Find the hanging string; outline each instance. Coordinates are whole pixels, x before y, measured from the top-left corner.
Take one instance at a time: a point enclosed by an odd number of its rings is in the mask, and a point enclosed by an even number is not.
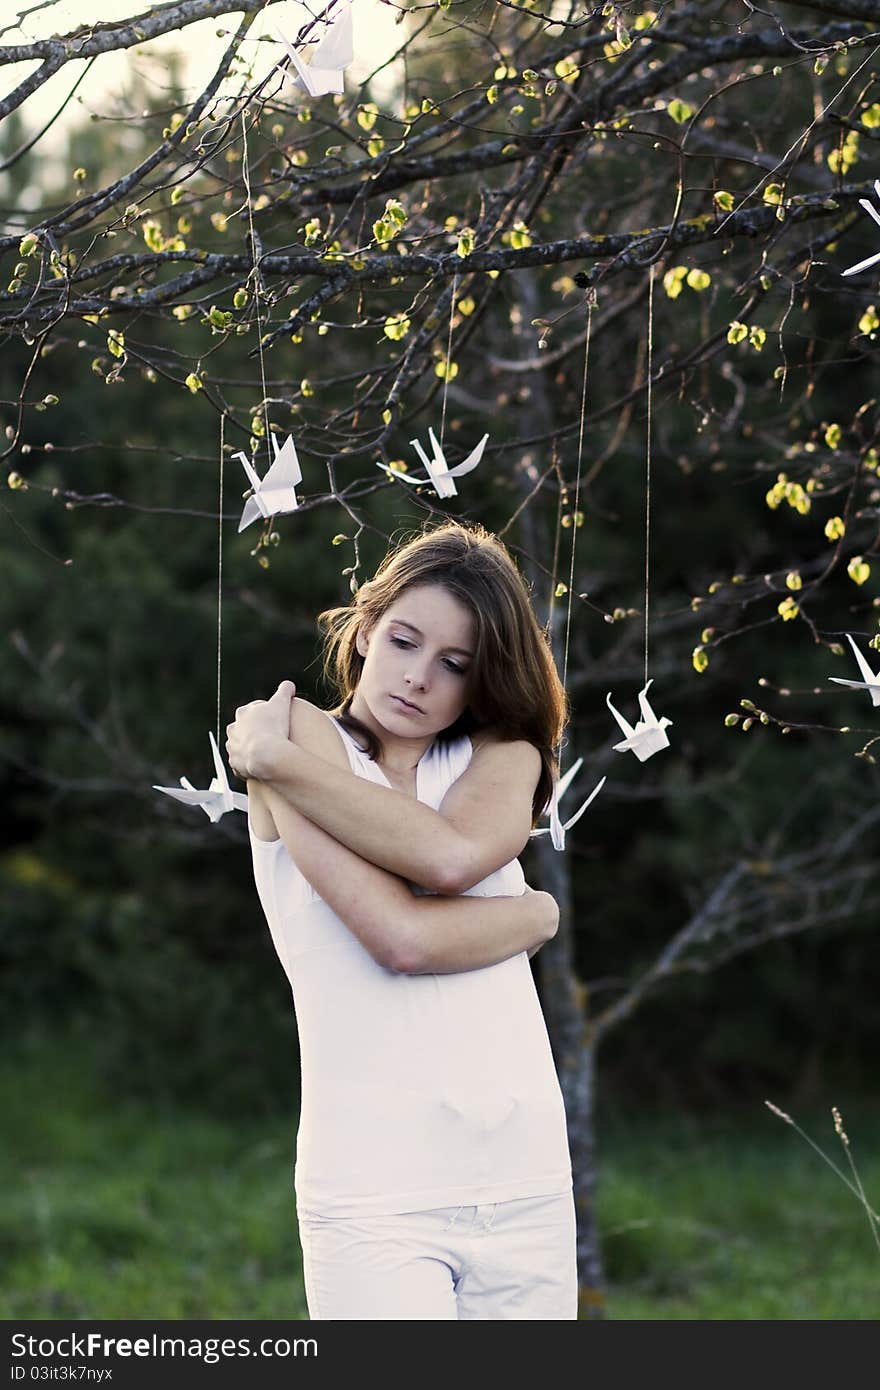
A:
[[[554,474],[559,484],[557,508],[554,529],[554,547],[551,568],[552,577],[548,618],[548,626],[551,633],[553,629],[553,623],[557,593],[561,532],[561,519],[568,500],[566,485],[559,462],[559,444],[558,435],[554,435],[552,440],[550,465],[539,481],[538,488],[550,473]]]
[[[263,332],[260,308],[260,300],[262,285],[259,263],[258,243],[254,227],[250,177],[249,153],[247,133],[246,112],[242,109],[241,116],[243,147],[242,167],[247,207],[252,259],[252,276],[254,284],[255,309],[258,332],[258,346],[262,391],[262,403],[267,450],[269,454],[269,465],[273,460],[270,439],[268,392],[266,380],[263,344]]]
[[[574,508],[571,514],[573,530],[570,561],[562,678],[563,687],[567,690],[567,673],[570,638],[572,600],[574,585],[575,560],[578,524],[579,499],[582,470],[586,404],[593,308],[595,304],[595,291],[589,290],[587,300],[587,317],[577,453],[577,465]],[[556,565],[554,556],[554,581],[550,607],[551,627],[556,585]],[[556,752],[557,770],[561,772],[562,739],[560,739]],[[558,552],[558,541],[561,524],[561,506],[557,516],[556,546]]]
[[[218,539],[218,580],[217,603],[217,696],[216,737],[219,748],[220,742],[221,692],[222,617],[222,574],[223,500],[225,414],[221,414],[220,422],[219,469]]]
[[[574,586],[575,559],[579,511],[579,498],[582,469],[586,400],[593,310],[595,302],[595,291],[589,290],[587,300],[587,318],[578,440],[577,465],[574,508],[571,515],[572,535],[568,591],[568,597],[563,664],[563,686],[567,689],[567,672],[570,637],[572,598]]]
[[[451,297],[447,348],[446,355],[440,429],[440,444],[442,449],[444,439],[445,423],[447,404],[447,397],[450,373],[454,315],[456,300],[456,293],[458,276],[456,272],[453,277]]]
[[[646,363],[647,376],[646,465],[645,536],[645,591],[644,614],[644,657],[645,685],[648,681],[649,657],[650,560],[651,528],[651,489],[653,388],[652,384],[653,368],[653,316],[655,265],[652,261],[649,272],[648,317]]]

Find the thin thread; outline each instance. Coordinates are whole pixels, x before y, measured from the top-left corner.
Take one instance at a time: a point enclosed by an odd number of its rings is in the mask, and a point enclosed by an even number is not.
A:
[[[225,414],[221,414],[220,421],[219,476],[218,533],[218,593],[217,602],[218,606],[217,617],[217,700],[216,737],[219,748],[220,742],[222,629],[222,574],[223,502]]]
[[[269,465],[273,460],[270,439],[270,428],[268,410],[268,392],[265,371],[262,322],[260,311],[260,296],[262,285],[258,263],[257,242],[253,220],[246,118],[246,112],[242,110],[241,117],[243,144],[242,170],[246,196],[252,259],[252,271],[255,293],[255,309],[258,331],[258,345],[262,390],[263,394],[262,402],[267,451],[269,455]]]
[[[558,436],[554,435],[552,440],[550,465],[540,479],[535,490],[540,487],[551,472],[555,473],[559,486],[557,508],[554,530],[554,547],[551,570],[552,580],[548,616],[548,628],[552,633],[555,610],[558,576],[561,530],[561,518],[564,506],[567,500],[567,493],[563,476],[559,463],[559,449]],[[510,523],[506,523],[505,530]],[[503,535],[503,531],[497,534]]]
[[[586,399],[594,296],[590,294],[588,300],[588,306],[580,415],[574,509],[572,515],[572,539],[568,591],[568,598],[563,666],[563,686],[567,687],[567,671],[570,636],[572,597],[574,585],[575,561],[579,508],[579,496],[582,468]]]
[[[451,296],[449,323],[442,402],[440,430],[440,444],[443,445],[447,404],[447,397],[449,381],[453,331],[453,321],[456,301],[457,273],[453,277]]]
[[[649,272],[647,349],[647,408],[645,531],[645,591],[644,614],[644,663],[645,685],[648,681],[649,659],[650,558],[651,530],[652,444],[652,423],[653,401],[652,376],[653,372],[653,313],[655,266],[652,262]]]

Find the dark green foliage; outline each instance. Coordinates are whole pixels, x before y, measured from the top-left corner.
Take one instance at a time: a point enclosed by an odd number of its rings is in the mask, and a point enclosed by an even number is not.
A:
[[[875,288],[839,278],[840,265],[870,251],[864,229],[830,251],[831,210],[795,236],[715,236],[663,250],[655,281],[653,430],[651,667],[658,710],[673,718],[672,748],[643,767],[614,753],[605,692],[632,718],[643,669],[647,246],[623,265],[599,249],[586,264],[598,297],[590,363],[569,669],[573,716],[563,760],[585,755],[584,779],[609,773],[606,791],[569,838],[578,967],[601,1011],[691,917],[729,865],[743,859],[766,866],[765,922],[793,901],[779,862],[833,844],[854,810],[876,801],[876,769],[851,757],[876,727],[867,699],[828,685],[828,674],[854,674],[827,642],[875,628],[878,561],[866,587],[855,587],[843,561],[809,599],[810,626],[777,618],[788,570],[817,576],[833,554],[823,524],[854,499],[845,553],[876,551],[876,474],[853,471],[876,435],[876,344],[857,326]],[[154,1100],[198,1096],[218,1108],[257,1109],[295,1093],[297,1066],[291,1000],[255,898],[243,819],[229,815],[216,826],[151,791],[151,784],[210,775],[208,738],[216,717],[219,411],[227,410],[226,448],[245,448],[261,394],[256,323],[233,301],[247,274],[239,269],[184,300],[191,318],[132,310],[93,322],[72,315],[49,336],[31,378],[21,437],[8,463],[30,486],[7,493],[0,556],[0,781],[7,845],[0,862],[8,1019],[99,1021],[106,1076]],[[237,461],[224,462],[222,733],[237,704],[269,694],[284,676],[323,705],[315,613],[347,599],[358,524],[359,581],[371,575],[389,543],[445,509],[431,493],[378,482],[375,457],[413,459],[409,440],[437,421],[442,402],[432,354],[446,345],[448,306],[382,446],[371,447],[396,365],[412,340],[383,336],[385,316],[411,311],[414,335],[450,286],[439,277],[359,286],[305,321],[294,343],[289,319],[317,281],[267,270],[263,325],[278,335],[266,355],[273,425],[298,436],[306,506],[276,523],[280,544],[256,548],[259,527],[236,535],[244,479]],[[828,922],[710,972],[673,977],[603,1048],[605,1094],[719,1101],[765,1086],[818,1092],[841,1076],[864,1076],[877,1049],[872,986],[875,920],[865,911],[840,931]],[[447,510],[503,531],[512,551],[540,575],[534,600],[544,611],[555,580],[567,579],[572,529],[556,528],[557,511],[573,510],[585,308],[573,281],[582,259],[470,276],[466,291],[488,306],[454,321],[460,376],[449,388],[446,438],[454,454],[490,428],[491,450]],[[637,90],[631,108],[601,107],[602,124],[571,147],[548,189],[535,185],[532,242],[625,234],[672,219],[683,127]],[[749,129],[759,97],[774,114],[761,148],[786,150],[863,55],[837,50],[825,77],[799,49],[776,75],[771,54],[759,84],[749,56],[696,70],[661,95],[695,105],[726,84],[690,140],[680,219],[715,218],[714,191],[745,199],[761,167],[713,148]],[[386,197],[380,191],[350,216],[306,199],[340,170],[322,151],[331,131],[317,111],[309,124],[284,111],[251,127],[252,165],[277,203],[258,218],[263,246],[303,252],[306,218],[338,219],[345,252],[365,238]],[[476,227],[488,192],[507,185],[513,166],[499,161],[471,176],[403,187],[411,255],[455,246],[445,216]],[[98,187],[153,149],[168,118],[166,109],[139,124],[83,123],[60,165],[45,168],[46,206],[71,196],[65,171],[83,165]],[[143,201],[169,235],[181,214],[193,219],[192,245],[241,256],[248,249],[243,220],[220,232],[209,214],[242,206],[237,162],[186,180],[180,204],[161,185]],[[836,131],[820,122],[804,160],[793,163],[785,198],[811,195],[828,173]],[[603,90],[631,60],[602,56],[617,21],[594,16],[597,38],[571,101]],[[2,424],[10,427],[32,350],[17,325],[0,358]],[[71,239],[80,255],[145,254],[144,226],[135,221],[92,245],[92,228]],[[413,58],[417,97],[453,90],[445,52],[427,45]],[[520,99],[513,79],[499,78],[501,97],[453,134],[465,154],[487,138],[477,127]],[[681,45],[658,41],[659,62],[740,33],[738,5],[729,32],[711,17]],[[489,82],[488,48],[457,46],[454,90]],[[810,515],[764,502],[780,471],[814,490]],[[711,275],[710,284],[669,297],[662,277],[677,265]],[[569,491],[563,501],[554,475],[513,526],[510,518],[555,455]],[[771,726],[723,726],[743,698],[768,705]],[[527,156],[530,117],[555,99],[537,94],[509,117]],[[742,318],[767,333],[763,348],[726,342],[727,325]],[[3,176],[3,200],[17,209],[30,176],[23,161]],[[214,304],[248,331],[223,339],[202,321]],[[1,132],[4,158],[25,140],[24,122],[14,112]],[[849,96],[853,123],[877,90],[868,74]],[[874,173],[875,137],[864,130],[859,178]],[[180,268],[164,263],[142,277],[148,291]],[[356,519],[330,497],[329,461]],[[553,621],[560,660],[567,596],[559,597]],[[109,328],[125,332],[125,363],[106,346]],[[546,354],[548,364],[514,372],[509,361]],[[828,728],[781,735],[784,719]],[[377,124],[391,142],[402,129],[383,114]],[[710,660],[702,676],[690,664],[699,644]],[[200,369],[206,386],[193,395],[183,381]],[[533,319],[554,320],[543,349]],[[312,163],[285,163],[300,145]],[[624,27],[642,7],[619,6]],[[113,275],[100,280],[112,309]],[[858,853],[876,858],[877,834]]]

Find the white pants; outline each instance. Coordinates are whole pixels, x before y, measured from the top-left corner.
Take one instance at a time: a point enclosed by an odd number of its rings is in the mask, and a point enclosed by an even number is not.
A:
[[[576,1232],[573,1193],[566,1193],[476,1206],[463,1206],[381,1216],[330,1218],[300,1215],[299,1224],[306,1294],[310,1320],[571,1320],[577,1318]]]

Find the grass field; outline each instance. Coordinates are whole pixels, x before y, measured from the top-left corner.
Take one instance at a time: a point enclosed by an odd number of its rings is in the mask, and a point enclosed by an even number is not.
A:
[[[57,1044],[6,1055],[0,1067],[0,1098],[6,1135],[0,1174],[5,1199],[0,1210],[0,1255],[5,1273],[0,1315],[4,1319],[306,1318],[292,1186],[294,1115],[243,1123],[187,1111],[171,1112],[114,1096],[90,1079],[87,1060]],[[619,1120],[601,1132],[600,1207],[609,1280],[608,1316],[615,1319],[873,1319],[880,1315],[880,1256],[857,1200],[793,1130],[758,1105],[744,1115]],[[837,1098],[869,1198],[880,1207],[880,1120],[864,1103],[848,1106]],[[821,1114],[795,1117],[836,1163],[847,1166],[826,1107]]]

